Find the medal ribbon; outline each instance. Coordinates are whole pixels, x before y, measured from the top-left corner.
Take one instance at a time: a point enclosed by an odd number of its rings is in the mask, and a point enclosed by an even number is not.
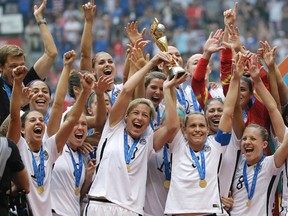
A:
[[[114,94],[115,87],[113,87],[111,94],[111,101],[110,99],[111,103],[111,107],[114,105],[116,98]]]
[[[194,111],[198,111],[201,112],[201,108],[198,104],[196,97],[191,87],[191,96],[194,109]]]
[[[200,179],[200,180],[204,180],[206,175],[206,171],[205,160],[204,152],[203,148],[200,152],[201,162],[201,167],[199,161],[195,153],[191,147],[189,147],[192,158],[194,161],[197,168]]]
[[[262,157],[258,163],[257,164],[254,172],[251,188],[250,193],[249,190],[249,186],[247,176],[247,163],[245,159],[243,170],[243,177],[246,190],[248,194],[248,198],[250,201],[253,197],[256,185],[257,179],[257,178],[261,164],[265,157],[264,156],[263,154]]]
[[[45,171],[44,170],[44,153],[43,148],[41,145],[40,154],[39,153],[40,160],[39,169],[38,169],[35,157],[32,151],[29,152],[31,152],[32,160],[33,169],[34,171],[38,187],[39,186],[43,186],[44,180]]]
[[[157,123],[154,127],[154,124],[153,120],[150,120],[150,125],[153,131],[154,131],[155,127],[155,126],[159,126],[160,124],[160,112],[158,107],[157,112]]]
[[[177,101],[182,105],[185,110],[186,108],[186,102],[184,92],[182,88],[180,86],[178,90],[177,88],[176,91]],[[180,95],[179,93],[180,91]]]
[[[81,176],[82,174],[83,165],[81,152],[77,151],[79,160],[79,168],[77,168],[77,165],[71,150],[69,146],[66,144],[69,150],[73,165],[74,169],[75,181],[75,187],[78,188],[79,188]]]
[[[49,113],[48,112],[45,116],[44,122],[46,125],[50,117]]]
[[[169,163],[168,159],[167,144],[164,145],[163,153],[164,165],[165,175],[165,179],[170,181],[171,179],[171,175]]]
[[[131,159],[134,151],[140,139],[140,137],[134,140],[133,144],[132,145],[128,151],[128,136],[126,131],[124,128],[124,155],[126,164],[130,164]]]

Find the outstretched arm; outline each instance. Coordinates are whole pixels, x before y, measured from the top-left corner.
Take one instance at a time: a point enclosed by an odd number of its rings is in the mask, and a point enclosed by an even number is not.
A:
[[[133,94],[136,87],[141,81],[144,77],[146,73],[150,71],[153,66],[157,65],[162,62],[170,62],[170,56],[168,53],[160,52],[157,54],[143,67],[128,79],[124,85],[122,90],[117,98],[117,99],[111,110],[109,119],[109,123],[110,127],[114,126],[122,120],[125,115],[126,111],[127,108],[129,103],[132,99]],[[133,53],[137,50],[132,50]]]
[[[282,143],[279,148],[278,148],[274,154],[274,159],[276,167],[278,168],[282,166],[287,158],[288,158],[288,133],[286,133],[284,137],[284,139]]]
[[[57,86],[54,101],[52,106],[50,118],[47,124],[47,133],[49,137],[50,137],[55,134],[58,130],[60,126],[63,110],[64,100],[67,92],[69,75],[72,68],[73,63],[76,58],[76,52],[73,50],[66,52],[63,57],[64,66],[59,80]]]
[[[144,58],[144,54],[143,54],[145,46],[151,42],[149,41],[145,41],[137,40],[137,41],[135,44],[134,49],[130,45],[130,49],[134,51],[132,53],[131,51],[130,57],[131,61],[130,62],[130,66],[129,77],[136,73],[139,70],[148,62],[149,62],[149,54],[146,55],[146,59]],[[134,93],[134,99],[136,98],[140,98],[145,97],[145,90],[144,79],[142,79],[140,83],[136,87]]]
[[[17,144],[20,138],[21,134],[21,124],[20,113],[22,101],[21,102],[22,94],[22,83],[27,73],[27,68],[24,66],[19,66],[12,70],[14,78],[12,93],[10,104],[10,116],[11,118],[10,123],[8,129],[7,138],[11,139],[13,142]]]
[[[233,62],[233,74],[231,80],[230,86],[225,99],[223,113],[220,119],[219,128],[221,130],[224,132],[231,132],[232,128],[232,124],[233,114],[238,96],[239,89],[240,83],[240,79],[244,72],[244,63],[246,59],[242,54],[238,54],[235,61],[235,65]]]
[[[263,56],[260,57],[263,58],[263,59],[267,67],[269,72],[268,74],[268,78],[270,86],[270,90],[271,94],[276,102],[278,110],[281,112],[280,97],[279,99],[278,87],[276,77],[276,69],[277,67],[275,63],[275,57],[276,47],[275,47],[271,49],[271,48],[267,41],[263,42],[264,41],[260,41],[261,46],[262,44],[263,50]]]
[[[154,132],[153,141],[153,148],[157,151],[161,149],[165,143],[171,142],[171,140],[173,140],[180,128],[180,123],[176,107],[176,86],[178,86],[185,81],[188,75],[186,72],[184,75],[179,78],[178,79],[176,74],[173,79],[169,81],[169,77],[165,82],[164,80],[163,89],[165,104],[166,119],[164,124],[158,129]]]
[[[127,24],[127,27],[124,29],[130,42],[130,44],[127,50],[126,57],[124,65],[123,76],[123,82],[124,84],[131,75],[129,75],[130,71],[130,57],[131,47],[134,47],[137,41],[139,40],[143,40],[145,36],[146,30],[146,28],[143,28],[141,32],[142,33],[138,32],[138,21],[134,22],[132,22]]]
[[[76,124],[84,110],[85,105],[88,98],[91,92],[93,84],[94,84],[94,78],[92,74],[90,73],[85,73],[83,76],[81,73],[81,81],[82,89],[79,96],[76,101],[75,103],[69,112],[68,115],[66,119],[61,126],[59,130],[56,134],[56,143],[58,152],[61,152],[73,128],[75,124]]]
[[[207,66],[209,63],[210,58],[212,54],[221,50],[225,49],[224,47],[219,45],[222,40],[224,34],[222,30],[218,29],[215,33],[211,32],[204,46],[204,50],[202,58],[199,61],[192,79],[192,88],[200,105],[203,110],[205,105],[205,104],[210,97],[211,99],[211,95],[209,94],[205,79]]]
[[[89,1],[91,2],[82,5],[83,12],[84,10],[85,20],[84,27],[81,40],[81,50],[80,69],[83,70],[92,71],[92,59],[91,55],[92,47],[92,43],[93,39],[92,34],[92,30],[94,18],[96,11],[96,5],[94,5],[94,0]]]
[[[255,64],[250,67],[250,73],[255,85],[257,91],[269,113],[269,114],[272,124],[274,131],[280,142],[284,141],[283,140],[286,128],[284,123],[280,112],[277,108],[277,105],[274,99],[263,83],[260,76],[261,72],[261,68],[259,69]],[[257,63],[257,56],[253,56],[254,62],[256,61]]]
[[[281,106],[285,106],[288,102],[288,96],[287,91],[288,93],[288,87],[284,81],[282,77],[278,67],[276,65],[275,69],[276,71],[275,76],[276,74],[276,78],[278,89],[278,91],[280,99]]]
[[[95,116],[91,117],[86,116],[87,120],[89,129],[90,128],[95,128],[95,131],[100,132],[101,132],[104,126],[106,121],[107,113],[105,101],[105,96],[104,98],[105,91],[107,91],[113,82],[113,80],[112,76],[101,76],[98,81],[99,82],[96,82],[94,86],[94,90],[96,94],[97,99],[96,114]]]
[[[232,69],[232,58],[235,58],[236,53],[239,48],[241,45],[240,39],[240,35],[239,31],[237,27],[235,27],[235,29],[233,24],[229,24],[231,25],[225,25],[225,31],[223,41],[223,45],[227,48],[223,50],[222,50],[220,58],[221,63],[220,68],[220,76],[224,95],[226,96],[230,83],[230,82],[232,75],[231,73]]]
[[[58,54],[56,46],[54,42],[53,36],[51,34],[47,26],[43,21],[43,12],[45,11],[47,0],[43,0],[42,3],[38,9],[38,5],[34,5],[34,16],[39,26],[40,31],[41,35],[44,45],[45,51],[44,49],[44,54],[38,59],[34,65],[34,69],[39,77],[41,78],[39,79],[45,79],[57,55]]]

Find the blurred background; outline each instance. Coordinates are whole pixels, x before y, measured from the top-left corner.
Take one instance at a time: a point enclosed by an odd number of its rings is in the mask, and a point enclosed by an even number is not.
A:
[[[94,0],[97,7],[93,30],[93,53],[100,51],[107,51],[113,56],[117,67],[117,73],[116,82],[121,82],[123,65],[125,56],[126,44],[129,42],[125,34],[124,28],[128,22],[137,20],[139,24],[139,32],[143,27],[147,28],[146,36],[149,40],[149,28],[155,16],[165,26],[169,44],[178,48],[185,62],[188,57],[195,53],[202,53],[203,46],[210,32],[220,28],[224,29],[223,20],[223,11],[229,8],[233,8],[236,1],[232,0]],[[277,63],[281,62],[288,54],[288,0],[238,0],[239,6],[236,26],[237,25],[240,31],[242,43],[250,50],[255,52],[259,47],[259,40],[266,40],[273,46],[277,45]],[[7,43],[14,43],[22,47],[26,53],[27,66],[31,66],[43,54],[43,46],[38,28],[33,15],[33,4],[41,5],[42,0],[0,0],[0,45]],[[80,55],[80,42],[84,21],[83,12],[81,6],[88,1],[62,0],[47,0],[47,6],[44,16],[57,46],[59,54],[47,80],[55,87],[62,68],[62,56],[67,51],[73,49]],[[213,70],[211,81],[219,81],[219,54],[215,54],[211,63]],[[152,43],[144,50],[152,55],[157,52],[156,43]],[[76,69],[79,65],[79,60],[75,64]]]

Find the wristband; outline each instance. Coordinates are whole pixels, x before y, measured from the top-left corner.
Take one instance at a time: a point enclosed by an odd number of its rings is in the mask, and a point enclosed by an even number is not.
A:
[[[45,18],[43,18],[38,21],[37,22],[38,26],[42,25],[40,24],[45,24],[46,26],[47,23]]]

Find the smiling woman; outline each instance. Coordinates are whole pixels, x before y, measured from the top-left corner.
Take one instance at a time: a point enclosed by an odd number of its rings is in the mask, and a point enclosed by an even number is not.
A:
[[[28,111],[20,118],[21,99],[22,97],[22,82],[27,73],[27,70],[25,66],[19,66],[13,69],[14,82],[11,100],[11,121],[9,125],[7,137],[14,141],[17,145],[24,163],[27,168],[28,173],[30,177],[30,193],[27,195],[33,215],[52,215],[51,210],[51,202],[50,185],[52,168],[56,160],[59,156],[67,140],[69,135],[84,109],[84,105],[88,97],[92,87],[93,81],[92,75],[84,75],[82,79],[82,86],[81,97],[76,102],[70,112],[70,114],[67,119],[61,126],[56,134],[48,138],[43,138],[45,130],[44,115],[37,110]],[[36,104],[46,101],[42,98],[40,99],[36,97],[35,100]],[[44,85],[44,90],[48,87]],[[41,86],[43,83],[39,83]]]
[[[249,124],[244,131],[241,144],[241,150],[243,155],[238,165],[232,187],[232,194],[234,201],[234,203],[230,212],[231,215],[264,215],[271,216],[275,210],[275,193],[277,189],[278,182],[285,160],[287,160],[288,145],[287,134],[287,129],[274,99],[270,93],[266,88],[260,77],[261,71],[257,66],[254,66],[250,72],[258,93],[268,111],[272,123],[273,131],[272,135],[275,136],[273,141],[276,148],[274,155],[266,156],[264,154],[265,149],[267,149],[269,142],[269,136],[267,131],[264,127],[257,124]],[[283,139],[285,135],[287,139]]]
[[[85,206],[84,215],[102,215],[121,215],[130,216],[143,215],[143,211],[145,196],[145,189],[147,170],[147,162],[149,157],[153,151],[153,132],[149,125],[150,121],[155,117],[155,111],[151,101],[144,98],[139,98],[131,101],[135,88],[143,79],[146,73],[159,62],[169,62],[169,54],[160,52],[156,55],[143,67],[129,78],[124,85],[112,109],[104,127],[97,151],[97,173],[88,194],[89,198],[89,203]]]
[[[205,116],[199,112],[193,112],[186,117],[183,128],[180,128],[179,119],[174,117],[178,115],[175,108],[171,113],[167,114],[166,123],[155,132],[156,142],[169,136],[169,150],[173,156],[172,168],[170,185],[165,210],[165,214],[181,215],[215,215],[223,212],[218,187],[219,189],[218,173],[222,157],[230,141],[232,128],[232,118],[236,102],[240,78],[239,74],[236,72],[232,79],[233,87],[229,89],[227,96],[225,100],[224,107],[220,106],[222,114],[215,136],[211,136],[211,139],[207,139],[209,128]],[[164,81],[164,91],[165,103],[171,98],[166,96],[174,93],[174,98],[176,98],[175,93],[175,87],[180,84],[173,79],[169,82]],[[174,86],[172,89],[165,87],[168,86]],[[208,202],[201,202],[204,198]],[[215,101],[221,105],[220,101]],[[162,129],[163,133],[158,132]]]
[[[48,115],[48,110],[51,98],[51,91],[49,87],[44,81],[39,80],[35,80],[30,83],[26,86],[29,88],[29,109],[32,110],[36,110],[42,113],[45,118],[45,122],[46,124],[49,118]]]

